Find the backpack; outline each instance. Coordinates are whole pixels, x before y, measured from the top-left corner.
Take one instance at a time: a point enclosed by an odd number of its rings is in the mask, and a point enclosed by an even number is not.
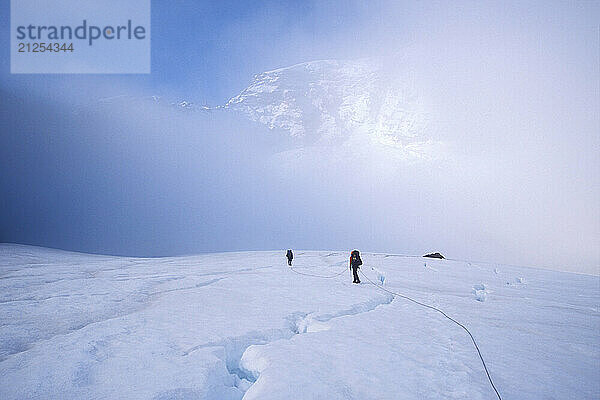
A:
[[[358,266],[362,265],[362,261],[358,250],[354,250],[351,254],[351,265],[355,265]]]

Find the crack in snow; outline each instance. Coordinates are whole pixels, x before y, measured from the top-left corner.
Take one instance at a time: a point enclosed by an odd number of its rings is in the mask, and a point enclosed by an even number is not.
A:
[[[147,295],[152,296],[153,296],[171,292],[189,290],[211,285],[224,279],[227,279],[224,277],[220,278],[216,278],[208,281],[198,283],[194,285],[186,287],[169,289],[164,290],[150,293]]]
[[[59,333],[22,345],[18,350],[4,354],[0,354],[0,362],[4,361],[10,357],[28,351],[37,345],[44,342],[50,341],[58,337],[69,335],[90,326],[128,316],[138,312],[144,309],[149,305],[149,301],[152,296],[158,295],[169,292],[194,289],[211,285],[226,278],[222,277],[199,283],[190,287],[177,288],[151,293],[141,293],[142,299],[134,302],[129,310],[125,312],[91,321],[69,328],[64,332]],[[40,299],[42,301],[52,298],[67,298],[73,296],[79,296],[78,293],[73,295],[58,295]],[[18,299],[10,301],[23,301],[30,300],[35,301],[39,299]],[[0,304],[9,302],[8,300],[0,303]],[[127,297],[131,297],[130,293]],[[119,299],[121,302],[123,299]]]
[[[288,340],[297,335],[328,330],[329,326],[324,323],[337,318],[357,315],[376,310],[379,306],[391,304],[396,296],[384,295],[361,303],[355,304],[348,308],[336,312],[317,315],[311,312],[296,312],[289,315],[285,318],[288,324],[285,328],[249,332],[245,335],[226,338],[219,341],[206,343],[191,347],[182,353],[184,357],[200,349],[214,347],[222,349],[223,353],[221,357],[229,374],[233,379],[234,385],[243,395],[260,378],[260,371],[250,371],[239,365],[248,348],[257,345],[267,345],[278,340]]]

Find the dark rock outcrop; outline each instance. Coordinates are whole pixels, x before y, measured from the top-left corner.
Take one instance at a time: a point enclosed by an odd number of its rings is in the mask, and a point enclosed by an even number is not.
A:
[[[434,258],[441,259],[445,259],[445,257],[441,254],[438,252],[434,252],[436,253],[430,253],[423,256],[423,257]]]

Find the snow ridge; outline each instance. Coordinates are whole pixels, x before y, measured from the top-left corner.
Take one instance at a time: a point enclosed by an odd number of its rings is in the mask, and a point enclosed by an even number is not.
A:
[[[394,300],[394,296],[388,295],[383,295],[365,302],[354,304],[350,308],[338,311],[334,313],[316,314],[312,312],[297,312],[287,316],[288,326],[280,329],[270,329],[262,331],[251,332],[246,335],[226,338],[220,341],[201,344],[190,348],[182,353],[183,356],[188,356],[197,350],[209,348],[222,348],[221,358],[225,364],[226,368],[232,379],[232,385],[243,394],[260,378],[261,370],[267,367],[254,357],[255,351],[254,346],[265,346],[278,340],[289,340],[297,335],[322,331],[328,329],[327,322],[336,318],[353,316],[372,311],[383,305],[388,305]]]

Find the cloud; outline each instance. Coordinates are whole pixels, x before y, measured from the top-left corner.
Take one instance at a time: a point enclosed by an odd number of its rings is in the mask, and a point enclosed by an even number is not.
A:
[[[134,255],[159,255],[228,250],[283,248],[360,249],[415,254],[437,250],[451,257],[543,266],[599,274],[600,198],[598,62],[597,8],[582,4],[508,3],[500,5],[379,2],[358,14],[359,3],[350,4],[336,21],[333,6],[316,3],[307,7],[280,40],[266,40],[277,33],[260,23],[261,12],[239,17],[256,23],[247,37],[239,19],[223,25],[219,38],[229,43],[227,69],[221,64],[215,74],[198,74],[198,80],[214,81],[219,105],[252,83],[252,74],[322,58],[377,60],[390,83],[398,80],[417,94],[428,124],[420,130],[425,142],[444,143],[425,152],[435,155],[414,163],[379,148],[355,144],[356,154],[332,143],[320,146],[295,141],[280,125],[272,129],[241,114],[219,109],[212,112],[180,112],[169,105],[184,90],[189,101],[204,104],[206,92],[194,93],[195,85],[177,81],[172,88],[123,77],[57,78],[46,85],[37,80],[3,83],[0,99],[3,125],[0,152],[3,173],[0,177],[4,206],[0,212],[2,240],[41,244],[77,250]],[[286,9],[266,13],[280,28],[286,20]],[[174,69],[190,76],[198,65],[182,63]],[[125,95],[100,104],[97,98]],[[151,94],[162,95],[158,105],[150,98]],[[208,64],[221,61],[218,54]]]

